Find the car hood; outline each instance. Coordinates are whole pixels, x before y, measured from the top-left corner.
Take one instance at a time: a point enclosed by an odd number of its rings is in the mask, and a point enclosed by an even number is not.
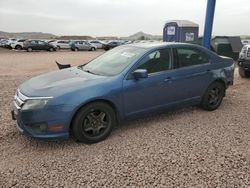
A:
[[[101,81],[104,81],[105,76],[100,76],[88,73],[81,70],[76,67],[71,67],[73,68],[69,68],[61,70],[55,71],[45,74],[40,75],[29,80],[23,83],[19,88],[20,92],[29,97],[37,97],[35,96],[41,97],[52,96],[52,97],[63,94],[64,93],[76,90],[93,85],[97,84]]]

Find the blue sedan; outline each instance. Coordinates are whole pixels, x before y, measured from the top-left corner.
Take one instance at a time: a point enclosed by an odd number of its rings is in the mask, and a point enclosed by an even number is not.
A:
[[[212,52],[202,47],[196,45],[177,43],[168,43],[148,44],[147,43],[121,46],[107,52],[86,64],[76,67],[69,68],[52,72],[35,77],[23,83],[17,90],[12,107],[12,118],[17,121],[17,127],[19,131],[26,135],[34,138],[49,139],[68,138],[71,133],[76,140],[87,143],[93,143],[101,141],[108,137],[114,127],[121,122],[164,110],[173,108],[197,105],[206,110],[212,111],[218,108],[222,101],[228,86],[233,84],[234,74],[234,63],[232,59],[219,56]]]

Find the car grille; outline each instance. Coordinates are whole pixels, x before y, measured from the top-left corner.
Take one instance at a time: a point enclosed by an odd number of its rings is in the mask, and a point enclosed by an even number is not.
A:
[[[20,89],[18,89],[14,97],[14,105],[15,105],[17,109],[21,109],[27,99],[27,97],[22,94],[19,90]]]

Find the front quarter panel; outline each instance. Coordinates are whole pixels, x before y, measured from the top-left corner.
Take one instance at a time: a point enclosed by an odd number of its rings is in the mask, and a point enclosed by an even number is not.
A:
[[[86,87],[83,87],[75,91],[70,92],[66,94],[53,99],[49,105],[52,106],[59,106],[61,105],[65,107],[70,108],[72,109],[67,123],[68,127],[69,127],[72,119],[75,114],[80,108],[88,103],[96,101],[100,101],[100,100],[109,102],[110,103],[114,106],[116,111],[119,116],[119,118],[122,118],[122,97],[121,93],[122,83],[120,77],[114,78],[111,77],[104,81],[97,83],[94,85]]]

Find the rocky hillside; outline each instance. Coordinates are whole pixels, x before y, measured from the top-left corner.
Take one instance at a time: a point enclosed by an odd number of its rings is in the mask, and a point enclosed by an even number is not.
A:
[[[17,38],[38,39],[48,39],[55,38],[58,36],[49,33],[35,32],[24,32],[12,33],[0,31],[0,38]]]

